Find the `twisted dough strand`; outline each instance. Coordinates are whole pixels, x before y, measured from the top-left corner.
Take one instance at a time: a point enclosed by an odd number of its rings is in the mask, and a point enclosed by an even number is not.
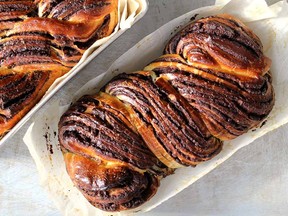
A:
[[[164,54],[178,54],[188,61],[187,63],[197,68],[208,69],[219,71],[229,75],[230,74],[237,76],[238,79],[243,80],[250,78],[253,78],[257,79],[267,73],[271,65],[271,60],[267,57],[263,55],[263,48],[260,40],[254,33],[239,20],[227,14],[222,14],[217,16],[213,16],[201,19],[185,28],[173,37],[166,46],[165,49]]]
[[[223,140],[232,139],[246,132],[253,127],[257,126],[262,120],[266,118],[272,109],[274,104],[274,93],[272,85],[271,76],[269,72],[271,60],[263,54],[263,48],[261,42],[258,37],[239,20],[227,14],[223,14],[217,16],[205,18],[189,25],[173,37],[166,46],[164,53],[169,54],[176,54],[181,55],[176,57],[172,55],[164,56],[156,61],[146,68],[152,70],[160,70],[159,72],[169,79],[172,85],[179,91],[181,95],[187,99],[192,106],[198,110],[209,130],[214,136]],[[171,65],[168,66],[162,63],[171,60]],[[171,67],[180,73],[171,72]]]
[[[243,81],[239,80],[237,76],[223,73],[222,71],[214,71],[201,68],[196,68],[187,64],[181,56],[173,54],[166,54],[153,62],[144,69],[151,70],[167,81],[198,111],[209,130],[214,136],[222,140],[227,140],[232,139],[246,132],[253,127],[257,126],[270,112],[274,104],[274,97],[273,88],[271,84],[271,78],[268,72],[264,76],[260,76],[256,79],[250,78]]]
[[[125,103],[130,105],[133,112],[131,111],[132,121],[145,142],[154,154],[167,166],[173,168],[177,168],[183,165],[195,165],[202,161],[208,160],[220,151],[222,144],[209,133],[198,114],[177,91],[175,91],[171,85],[163,79],[157,78],[154,83],[152,79],[153,73],[144,71],[130,74],[123,74],[114,78],[105,88],[106,92],[118,98]]]

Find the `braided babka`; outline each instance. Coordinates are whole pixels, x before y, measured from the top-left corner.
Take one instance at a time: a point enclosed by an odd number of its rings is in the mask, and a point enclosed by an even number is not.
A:
[[[111,34],[118,21],[118,0],[26,0],[10,1],[0,1],[0,138],[18,122],[43,96],[54,80],[68,72],[80,59],[85,50],[91,46],[96,40],[102,38]]]
[[[239,20],[229,15],[221,14],[200,19],[191,23],[175,35],[167,44],[163,55],[146,66],[144,70],[131,73],[123,73],[115,77],[103,87],[101,91],[95,95],[83,96],[62,115],[59,124],[59,140],[65,160],[68,173],[76,186],[83,194],[91,204],[105,211],[118,211],[137,207],[154,195],[162,178],[172,173],[177,168],[185,166],[195,166],[200,163],[211,159],[221,151],[224,140],[230,140],[244,133],[260,124],[268,115],[274,104],[274,96],[269,69],[272,62],[263,53],[262,45],[258,37]]]

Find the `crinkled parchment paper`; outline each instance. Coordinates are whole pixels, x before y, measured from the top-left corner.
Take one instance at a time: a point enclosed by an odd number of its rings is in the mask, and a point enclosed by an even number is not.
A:
[[[32,115],[69,80],[76,74],[89,62],[94,58],[118,37],[135,23],[139,19],[147,12],[148,5],[146,0],[118,0],[118,22],[112,34],[99,40],[92,44],[90,48],[85,51],[80,60],[70,71],[61,77],[57,79],[53,83],[39,102],[18,122],[5,136],[0,139],[0,146],[20,128]]]
[[[239,149],[247,145],[257,138],[274,129],[288,122],[288,102],[287,98],[288,86],[288,74],[287,70],[288,58],[288,3],[283,1],[277,3],[268,7],[264,0],[253,1],[249,0],[220,0],[213,6],[198,9],[190,12],[168,23],[153,33],[144,38],[137,44],[118,59],[107,72],[92,80],[83,87],[75,96],[75,100],[83,94],[97,92],[99,88],[114,76],[122,72],[130,72],[141,69],[152,60],[161,55],[163,49],[165,44],[177,30],[189,22],[192,17],[197,14],[198,18],[209,15],[224,13],[229,13],[235,15],[246,23],[261,39],[263,43],[265,54],[271,58],[273,62],[271,70],[273,77],[273,85],[275,89],[276,99],[275,106],[264,125],[255,130],[249,132],[231,141],[225,142],[223,150],[218,156],[207,162],[202,163],[195,168],[190,167],[178,169],[175,174],[167,177],[161,181],[161,185],[156,195],[149,201],[140,207],[132,211],[146,211],[150,210],[181,191],[226,160]],[[69,177],[66,173],[65,167],[57,139],[57,126],[60,115],[66,108],[59,109],[58,102],[50,107],[47,116],[41,116],[31,125],[25,136],[24,140],[28,147],[37,165],[41,181],[41,185],[48,191],[55,203],[64,215],[97,215],[106,214],[91,206],[81,194],[73,185]],[[123,213],[117,213],[114,215],[124,215],[129,213],[125,212]]]

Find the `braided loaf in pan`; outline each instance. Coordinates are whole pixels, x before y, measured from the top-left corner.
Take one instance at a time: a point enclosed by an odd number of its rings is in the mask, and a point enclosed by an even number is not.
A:
[[[19,1],[0,1],[0,138],[18,122],[42,97],[53,82],[66,73],[79,61],[85,50],[91,46],[95,41],[111,34],[118,21],[118,0],[92,0],[88,1],[80,0],[63,0],[59,1],[51,0],[23,0]]]
[[[105,211],[118,211],[137,207],[154,195],[162,178],[172,173],[177,168],[185,166],[195,166],[200,163],[211,159],[221,151],[224,140],[232,139],[259,125],[268,115],[274,106],[274,94],[269,71],[271,61],[263,55],[262,45],[258,37],[239,20],[229,15],[221,15],[203,18],[191,23],[173,37],[165,47],[164,54],[145,67],[143,71],[139,71],[128,74],[124,73],[115,77],[103,87],[101,91],[95,95],[83,96],[62,115],[59,124],[59,140],[65,160],[67,171],[75,185],[83,194],[91,204]]]

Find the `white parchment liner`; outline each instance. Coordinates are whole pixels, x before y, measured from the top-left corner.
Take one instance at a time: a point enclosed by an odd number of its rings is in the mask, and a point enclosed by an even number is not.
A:
[[[288,122],[288,102],[287,98],[288,86],[288,74],[287,70],[288,58],[288,2],[281,1],[269,7],[264,0],[253,1],[249,0],[218,0],[215,6],[200,8],[171,21],[143,39],[118,59],[107,72],[97,77],[89,82],[81,89],[77,93],[74,99],[75,100],[84,94],[97,92],[97,90],[114,76],[122,72],[130,72],[141,69],[152,60],[161,55],[163,49],[165,44],[178,29],[189,22],[196,13],[198,18],[204,16],[222,13],[229,13],[234,15],[242,20],[260,37],[263,44],[265,54],[271,58],[273,62],[271,69],[273,77],[273,85],[275,89],[276,100],[275,105],[265,124],[260,128],[249,132],[231,141],[225,142],[224,147],[221,153],[210,161],[202,163],[195,168],[190,167],[178,169],[175,174],[167,177],[161,181],[161,185],[156,195],[148,202],[136,209],[128,212],[114,213],[113,215],[125,215],[131,212],[144,211],[150,210],[181,191],[216,167],[231,156],[239,149],[247,145],[257,138],[271,131]],[[62,211],[64,215],[106,215],[106,214],[91,206],[81,194],[73,185],[69,177],[66,173],[65,167],[57,139],[57,126],[60,116],[66,108],[59,109],[58,103],[53,104],[55,105],[50,106],[46,116],[39,117],[29,128],[24,139],[38,168],[42,186],[48,191],[58,208]],[[107,213],[108,216],[113,214]]]

